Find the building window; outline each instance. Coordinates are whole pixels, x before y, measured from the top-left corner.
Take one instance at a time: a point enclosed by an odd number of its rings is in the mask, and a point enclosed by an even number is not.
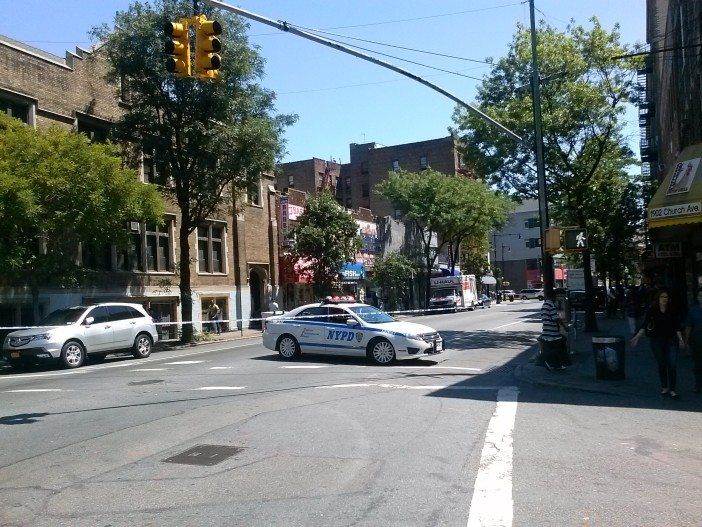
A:
[[[147,271],[163,272],[168,272],[172,271],[170,232],[170,223],[168,220],[162,227],[148,222],[145,227],[146,255],[146,267]]]
[[[525,228],[528,229],[536,228],[540,227],[540,219],[538,218],[530,218],[525,221]]]
[[[294,188],[294,175],[288,175],[288,186],[292,188],[293,186]]]
[[[393,160],[392,163],[392,171],[396,171],[395,172],[400,170],[400,167],[399,160]]]
[[[261,206],[261,193],[260,189],[261,183],[260,177],[257,177],[249,186],[247,190],[247,200],[249,204],[257,206]]]
[[[30,105],[26,103],[16,102],[3,99],[0,99],[0,111],[1,111],[12,117],[21,120],[24,124],[29,124],[30,114]]]
[[[85,120],[78,118],[77,128],[78,132],[85,134],[89,138],[91,142],[96,142],[101,143],[107,141],[109,131],[107,126]]]
[[[117,269],[125,271],[143,271],[142,259],[141,228],[141,224],[137,222],[132,222],[128,243],[126,248],[117,250]]]
[[[100,245],[93,243],[81,242],[81,262],[83,267],[87,269],[98,270],[108,270],[112,268],[112,254],[111,247],[106,245]]]
[[[428,167],[427,160],[427,156],[421,156],[420,159],[420,169],[423,170],[427,169]]]
[[[165,181],[165,164],[161,161],[156,160],[153,152],[149,153],[144,152],[142,155],[143,181],[147,183],[158,184],[163,185]]]
[[[224,227],[215,225],[198,226],[198,269],[200,273],[225,273],[224,260],[224,234],[225,230]]]
[[[368,182],[364,182],[363,184],[362,182],[362,197],[366,198],[369,197],[369,184]]]
[[[350,177],[346,177],[345,180],[345,186],[347,190],[347,191],[351,189],[351,179]]]
[[[526,240],[526,247],[529,248],[534,248],[541,247],[541,239],[539,238],[530,238]]]
[[[526,269],[529,270],[538,270],[539,268],[539,264],[538,259],[526,259]]]

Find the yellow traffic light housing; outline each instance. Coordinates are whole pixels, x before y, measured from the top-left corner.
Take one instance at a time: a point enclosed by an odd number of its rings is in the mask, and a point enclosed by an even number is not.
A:
[[[221,42],[216,36],[222,33],[222,27],[220,23],[213,20],[208,20],[203,14],[193,18],[196,32],[195,55],[195,74],[198,78],[205,79],[215,79],[219,77],[219,69],[221,65],[221,58],[218,54],[222,47]]]
[[[165,44],[165,53],[171,56],[166,60],[166,68],[170,73],[174,73],[179,77],[186,78],[191,76],[190,41],[189,30],[189,19],[185,18],[174,22],[169,22],[164,25],[164,30],[169,39]]]

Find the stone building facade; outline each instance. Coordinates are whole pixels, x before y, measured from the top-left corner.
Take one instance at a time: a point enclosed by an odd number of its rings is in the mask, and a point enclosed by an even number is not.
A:
[[[247,324],[246,319],[258,317],[278,290],[278,246],[275,201],[274,176],[263,174],[257,185],[236,201],[236,215],[224,207],[191,235],[193,307],[193,317],[197,328],[206,317],[206,310],[213,300],[221,307],[226,327],[233,329]],[[106,139],[111,123],[119,118],[125,107],[120,87],[105,81],[107,66],[98,49],[89,51],[78,49],[62,58],[0,35],[0,109],[34,127],[57,126],[87,134],[94,142]],[[58,308],[79,304],[111,300],[118,300],[142,303],[164,322],[181,320],[180,300],[177,275],[179,210],[173,203],[166,203],[165,225],[161,226],[130,222],[131,244],[127,249],[109,248],[96,255],[85,246],[77,248],[80,265],[95,270],[98,279],[90,285],[71,290],[42,288],[39,297],[40,317]],[[0,326],[30,325],[34,322],[30,294],[22,284],[7,284],[0,272]],[[137,160],[139,176],[145,185],[156,181],[154,160],[140,153]],[[177,337],[177,325],[163,327],[163,338]]]

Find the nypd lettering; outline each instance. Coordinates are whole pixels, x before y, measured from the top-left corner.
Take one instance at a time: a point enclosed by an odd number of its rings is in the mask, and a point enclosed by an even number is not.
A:
[[[350,341],[354,340],[355,332],[346,330],[328,330],[327,340],[342,341]]]

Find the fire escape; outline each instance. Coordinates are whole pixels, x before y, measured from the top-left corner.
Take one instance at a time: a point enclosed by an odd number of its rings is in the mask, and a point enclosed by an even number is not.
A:
[[[655,105],[652,99],[648,84],[648,79],[652,71],[651,61],[647,59],[645,67],[637,71],[637,101],[639,117],[640,137],[640,152],[642,164],[642,178],[646,181],[651,181],[652,164],[654,166],[658,159],[658,154],[652,132],[652,121],[655,114]]]

